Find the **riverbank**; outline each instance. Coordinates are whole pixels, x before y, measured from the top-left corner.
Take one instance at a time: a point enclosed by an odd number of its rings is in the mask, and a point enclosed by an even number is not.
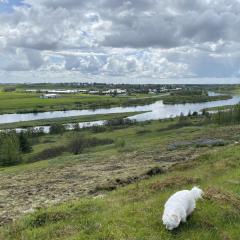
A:
[[[141,106],[151,104],[159,100],[163,100],[163,103],[168,104],[198,103],[211,101],[224,100],[230,99],[231,95],[209,96],[205,95],[201,96],[192,96],[170,95],[165,93],[161,94],[156,94],[149,96],[149,94],[135,94],[124,96],[103,96],[99,95],[77,94],[70,94],[64,95],[59,98],[53,99],[44,99],[40,98],[40,94],[36,93],[14,92],[0,92],[0,114],[23,113],[37,113],[57,111],[78,110],[92,109],[107,108],[116,107]]]
[[[136,115],[137,114],[146,113],[144,112],[125,112],[121,113],[103,114],[90,115],[88,115],[73,117],[68,117],[60,118],[46,119],[30,121],[25,121],[13,123],[0,124],[0,129],[8,129],[23,128],[27,128],[39,126],[39,127],[44,126],[48,126],[54,124],[63,124],[76,123],[87,122],[103,120],[110,120],[116,118],[124,118]]]
[[[136,99],[131,99],[131,101],[135,101],[136,105],[132,106],[118,107],[108,108],[104,108],[81,110],[52,111],[48,112],[36,113],[28,113],[8,114],[4,114],[0,115],[0,124],[12,124],[19,122],[34,121],[38,121],[50,119],[64,118],[95,115],[103,115],[120,113],[131,112],[135,112],[138,114],[130,117],[132,120],[141,121],[170,118],[178,116],[182,114],[187,115],[191,112],[196,112],[200,113],[202,109],[214,107],[218,107],[228,105],[233,105],[239,103],[240,99],[240,96],[234,96],[227,100],[209,101],[209,102],[181,104],[164,104],[163,101],[159,101],[156,97],[149,99],[142,99],[145,101],[153,101],[153,103],[144,105],[137,104],[140,100]],[[213,99],[223,96],[220,96],[212,96]],[[137,113],[138,112],[142,112],[141,114]]]
[[[187,238],[199,240],[206,239],[238,239],[239,235],[238,231],[240,223],[238,187],[239,165],[239,133],[240,129],[239,125],[222,126],[214,125],[197,125],[198,118],[191,118],[195,125],[172,128],[176,120],[154,121],[131,126],[123,129],[111,129],[104,132],[94,133],[90,130],[85,130],[85,134],[99,138],[108,138],[113,140],[114,144],[85,149],[80,155],[63,155],[52,159],[5,168],[0,168],[1,192],[1,200],[0,219],[3,224],[33,211],[37,212],[18,220],[14,223],[4,226],[0,231],[3,239],[35,239],[42,240],[74,238],[79,239],[140,239],[183,239]],[[180,228],[172,232],[167,232],[161,222],[164,201],[174,192],[180,189],[192,187],[194,185],[200,185],[206,193],[204,201],[199,202],[195,211],[186,224],[182,224]],[[40,151],[44,146],[54,146],[67,143],[69,132],[62,135],[43,136],[38,144],[34,146],[34,150]],[[222,140],[223,144],[211,145],[213,139]],[[201,140],[205,145],[195,144]]]

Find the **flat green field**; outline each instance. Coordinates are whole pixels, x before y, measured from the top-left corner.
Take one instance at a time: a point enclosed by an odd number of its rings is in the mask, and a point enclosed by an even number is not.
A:
[[[68,239],[91,239],[138,240],[177,239],[182,240],[189,239],[198,240],[239,239],[240,215],[240,144],[240,125],[224,126],[199,124],[199,118],[191,118],[193,125],[189,126],[175,127],[176,120],[156,121],[124,127],[118,129],[106,128],[104,132],[95,133],[88,129],[81,133],[89,137],[106,138],[112,139],[114,143],[102,146],[88,148],[78,155],[72,155],[64,153],[56,158],[0,169],[1,197],[0,222],[4,225],[0,230],[0,239],[35,239],[39,240]],[[181,225],[178,229],[171,232],[167,231],[162,224],[161,219],[164,204],[168,197],[176,191],[194,186],[199,185],[205,192],[204,199],[198,202],[196,211],[188,219],[187,223]],[[66,145],[73,133],[65,133],[61,135],[50,135],[42,136],[34,146],[34,152],[29,154],[36,154],[47,148]],[[209,144],[212,140],[221,142],[221,144]],[[15,218],[19,219],[13,223],[8,223]]]
[[[104,97],[98,96],[90,96],[81,94],[69,95],[64,95],[60,98],[54,99],[41,99],[40,96],[42,94],[31,94],[14,92],[12,93],[8,93],[0,92],[0,99],[1,102],[0,107],[0,113],[8,113],[23,112],[46,111],[62,110],[69,109],[93,108],[94,106],[98,107],[98,103],[104,105],[110,104],[118,102],[116,99],[110,97],[102,96]]]
[[[135,105],[148,104],[156,101],[162,97],[162,95],[151,97],[143,94],[139,94],[135,96],[123,97],[99,96],[95,95],[79,94],[68,94],[56,99],[41,99],[40,96],[41,94],[28,93],[18,92],[0,92],[0,114],[6,113],[35,112],[40,112],[60,110],[80,109],[84,109],[91,108],[89,109],[100,108],[105,108],[115,106],[124,106]]]

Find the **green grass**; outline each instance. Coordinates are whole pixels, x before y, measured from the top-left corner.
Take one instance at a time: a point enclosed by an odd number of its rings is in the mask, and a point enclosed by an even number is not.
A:
[[[233,96],[229,95],[212,96],[202,95],[168,95],[170,96],[165,96],[163,99],[163,103],[166,104],[180,104],[191,103],[206,102],[210,101],[225,100],[231,99],[232,97]]]
[[[179,164],[168,173],[124,187],[107,195],[103,199],[85,198],[77,201],[73,201],[46,209],[42,209],[2,229],[2,236],[6,239],[42,239],[46,240],[55,239],[92,239],[114,239],[118,240],[123,239],[144,239],[148,240],[163,239],[178,239],[182,240],[189,239],[199,240],[206,239],[239,239],[240,213],[240,198],[239,194],[240,188],[238,183],[240,171],[239,166],[240,154],[240,150],[239,146],[229,146],[216,150],[212,150],[203,154],[194,161],[183,165]],[[199,202],[196,210],[193,215],[189,218],[187,223],[181,225],[178,229],[171,232],[165,230],[161,222],[161,218],[164,203],[171,194],[179,189],[192,187],[191,181],[201,186],[206,193],[205,199]]]
[[[104,108],[116,106],[129,106],[149,104],[157,101],[157,98],[161,99],[161,95],[158,97],[146,98],[147,94],[138,94],[135,96],[115,97],[107,96],[103,96],[83,94],[74,94],[62,95],[62,97],[55,99],[41,99],[39,94],[21,92],[15,91],[17,92],[0,92],[0,102],[1,100],[0,109],[0,114],[6,113],[35,112],[40,112],[61,110],[82,109],[87,109]]]
[[[77,187],[77,191],[86,188],[107,184],[109,179],[123,179],[134,176],[139,176],[150,167],[170,164],[166,173],[128,185],[111,192],[100,192],[96,194],[107,194],[102,198],[95,198],[91,196],[83,196],[74,201],[66,197],[65,202],[48,208],[42,208],[34,213],[23,217],[11,224],[6,225],[0,229],[0,239],[35,239],[39,240],[62,239],[112,239],[116,240],[125,239],[148,240],[167,239],[197,239],[239,239],[240,215],[240,167],[240,144],[234,144],[235,140],[239,141],[240,126],[219,126],[215,125],[193,126],[165,130],[169,124],[173,124],[177,121],[154,121],[128,127],[129,128],[111,130],[101,133],[93,133],[89,130],[84,131],[88,137],[95,136],[99,138],[110,138],[115,141],[124,140],[126,144],[113,144],[87,149],[81,154],[76,156],[66,155],[44,161],[5,168],[0,168],[0,178],[5,190],[10,186],[15,204],[11,203],[8,210],[18,209],[25,204],[22,200],[29,201],[33,197],[35,203],[50,191],[54,193],[56,198],[63,195],[69,188],[73,190]],[[164,203],[171,194],[180,189],[191,187],[198,184],[205,192],[205,198],[197,204],[197,208],[186,224],[182,224],[178,229],[171,232],[166,231],[161,221]],[[230,141],[228,145],[217,147],[195,148],[191,146],[173,151],[168,151],[167,146],[174,142],[190,141],[203,138],[219,138]],[[73,133],[66,133],[62,135],[49,135],[41,137],[40,142],[34,146],[34,154],[46,148],[60,144],[67,144]],[[34,195],[31,189],[36,189],[47,184],[49,190]],[[123,169],[110,170],[115,165],[122,164]],[[2,198],[2,204],[6,204],[9,199],[8,196]],[[199,118],[192,118],[192,122],[198,122]],[[72,178],[63,178],[66,174]],[[171,165],[172,158],[177,158]],[[17,188],[20,188],[19,192],[14,192]],[[191,160],[192,155],[198,156]],[[83,174],[84,178],[77,178]],[[33,195],[26,195],[29,191]],[[76,184],[71,185],[71,181]]]
[[[227,105],[226,106],[214,107],[204,109],[207,111],[211,111],[226,110],[230,109],[235,105]]]

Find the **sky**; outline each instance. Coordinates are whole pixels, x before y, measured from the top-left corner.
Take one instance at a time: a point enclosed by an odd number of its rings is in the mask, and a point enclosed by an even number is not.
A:
[[[95,82],[130,83],[240,83],[240,0],[84,0],[0,0],[0,83],[27,82]]]

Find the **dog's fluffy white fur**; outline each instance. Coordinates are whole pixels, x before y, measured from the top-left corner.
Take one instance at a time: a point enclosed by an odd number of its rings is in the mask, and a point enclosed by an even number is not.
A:
[[[187,216],[189,216],[194,210],[196,206],[196,201],[202,197],[203,192],[200,188],[196,187],[194,187],[190,190],[184,190],[177,192],[170,197],[165,204],[164,208],[164,212],[162,218],[163,223],[166,227],[166,229],[171,230],[178,227],[181,222],[186,222]]]

